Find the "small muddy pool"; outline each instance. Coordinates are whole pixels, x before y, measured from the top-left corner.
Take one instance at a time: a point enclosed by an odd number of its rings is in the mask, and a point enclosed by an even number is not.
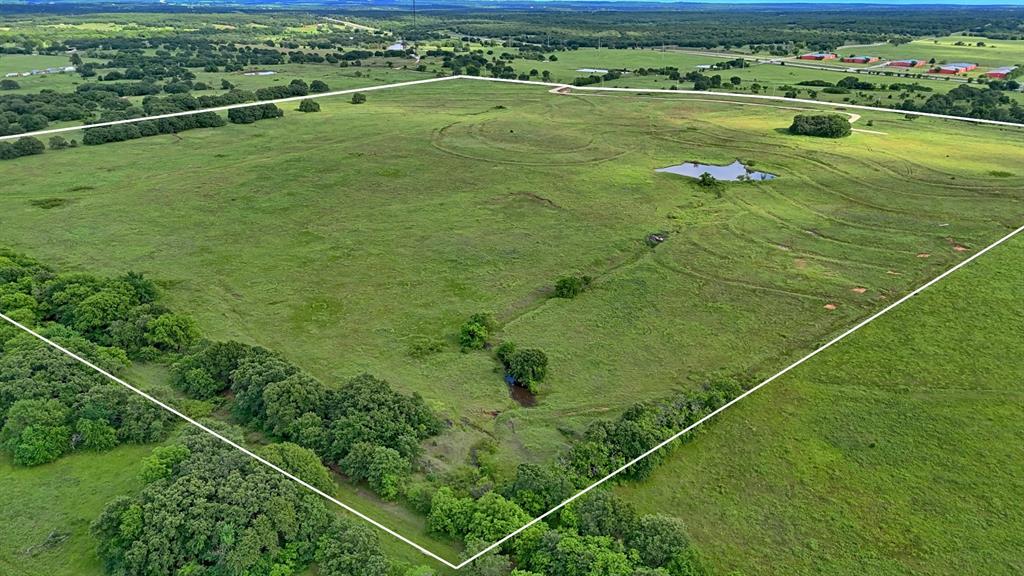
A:
[[[513,384],[509,384],[508,386],[511,398],[515,400],[519,404],[524,407],[532,407],[536,405],[537,401],[536,396],[527,389],[523,387]]]
[[[726,166],[711,165],[694,162],[686,162],[678,165],[657,169],[656,172],[671,173],[698,179],[704,173],[708,173],[717,180],[730,181],[751,180],[755,181],[772,180],[777,175],[752,170],[738,160]]]

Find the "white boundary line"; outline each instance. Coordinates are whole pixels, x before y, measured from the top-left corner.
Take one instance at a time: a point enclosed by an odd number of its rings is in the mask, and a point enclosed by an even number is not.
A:
[[[167,411],[364,520],[429,557],[455,570],[460,569],[541,521],[712,418],[723,411],[860,329],[1024,230],[1021,226],[857,324],[750,389],[650,449],[519,528],[459,563],[455,564],[434,553],[292,474],[174,408],[0,312],[0,318],[102,375],[132,391]],[[452,76],[324,93],[313,96],[301,96],[267,101],[247,103],[97,124],[91,126],[113,125],[167,117],[179,116],[272,103],[296,101],[311,97],[331,96],[457,79],[472,79],[544,86],[576,90],[709,95],[720,96],[732,94],[686,90],[657,90],[614,88],[574,87],[566,84],[464,76]],[[886,112],[907,113],[899,110],[861,106],[842,106],[832,103],[758,95],[735,95],[741,98],[753,98],[828,105]],[[1024,127],[1018,124],[936,114],[914,113],[919,115],[981,123]],[[78,126],[18,135],[14,137],[78,130],[84,127]]]
[[[84,358],[5,315],[0,312],[0,318],[40,340],[46,344],[90,368],[110,380],[121,385],[156,405],[270,468],[364,520],[415,548],[422,553],[450,567],[458,569],[455,565],[425,548],[315,487],[262,457],[149,394],[139,389]]]
[[[454,564],[340,501],[206,426],[65,348],[1,313],[0,318],[83,364],[111,380],[138,394],[151,402],[303,486],[425,554],[451,568],[458,570],[566,506],[655,452],[663,448],[748,396],[802,364],[943,279],[1024,230],[1021,226],[879,311],[834,338],[702,418],[600,479],[536,518],[458,564]]]
[[[1010,122],[887,108],[766,95],[678,89],[679,90],[585,86],[580,87],[560,83],[460,75],[439,77],[335,91],[276,99],[250,102],[127,119],[41,130],[12,135],[0,136],[0,141],[83,130],[89,128],[110,126],[211,112],[218,112],[267,104],[275,104],[381,90],[455,80],[472,80],[508,83],[547,87],[556,90],[568,90],[570,95],[572,91],[591,92],[617,92],[641,94],[676,94],[723,98],[749,99],[808,104],[841,109],[852,109],[926,117],[1024,129],[1024,124]]]
[[[694,429],[723,411],[827,349],[876,319],[933,285],[1024,230],[1023,225],[958,264],[842,333],[826,343],[735,398],[617,469],[523,526],[484,549],[458,566],[460,567],[488,552],[555,512],[657,451]]]

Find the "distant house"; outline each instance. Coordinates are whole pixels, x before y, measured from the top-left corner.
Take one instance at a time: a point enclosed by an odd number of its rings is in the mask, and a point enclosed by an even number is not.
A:
[[[254,71],[244,72],[243,75],[248,76],[267,76],[276,74],[276,71],[264,70]]]
[[[977,68],[977,64],[969,63],[952,63],[939,66],[936,71],[941,74],[958,74],[971,71]]]
[[[913,68],[923,67],[928,63],[924,60],[906,59],[903,60],[896,60],[888,63],[888,66],[894,67]]]
[[[405,50],[405,47],[403,43],[399,42],[386,47],[386,51],[401,51]]]
[[[803,54],[797,58],[804,60],[815,60],[819,61],[824,60],[830,60],[838,58],[838,55],[833,53],[818,52],[814,53]]]
[[[1005,79],[1009,77],[1017,70],[1018,66],[1007,66],[994,69],[986,73],[987,78],[1001,79]]]
[[[10,73],[6,73],[5,76],[7,78],[15,77],[19,76],[19,73],[15,72],[8,72]]]
[[[852,63],[867,64],[876,62],[880,61],[880,57],[868,56],[850,56],[844,57],[841,61],[845,63]]]

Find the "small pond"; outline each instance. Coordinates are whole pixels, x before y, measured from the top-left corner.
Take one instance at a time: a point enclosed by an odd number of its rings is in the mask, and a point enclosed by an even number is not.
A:
[[[754,180],[752,181],[773,180],[777,175],[752,170],[738,160],[728,166],[721,166],[689,162],[664,168],[656,169],[656,172],[672,173],[698,179],[703,173],[708,173],[717,180],[725,181]]]

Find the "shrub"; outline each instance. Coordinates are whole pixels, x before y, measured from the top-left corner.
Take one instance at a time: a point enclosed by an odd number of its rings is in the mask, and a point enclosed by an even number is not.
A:
[[[30,155],[41,154],[44,152],[45,148],[44,144],[36,138],[32,137],[22,137],[14,142],[13,147],[18,156],[26,156]]]
[[[306,99],[301,101],[298,108],[298,111],[306,113],[315,112],[320,112],[320,105],[315,101]]]
[[[490,315],[482,313],[473,314],[460,328],[459,343],[463,351],[485,348],[489,335],[496,328],[496,323]]]
[[[351,102],[353,104],[361,104],[366,102],[366,97],[364,93],[357,92],[352,95]]]
[[[587,289],[592,284],[592,277],[584,275],[582,276],[568,276],[560,278],[556,281],[555,288],[555,296],[559,298],[565,298],[572,299]]]

